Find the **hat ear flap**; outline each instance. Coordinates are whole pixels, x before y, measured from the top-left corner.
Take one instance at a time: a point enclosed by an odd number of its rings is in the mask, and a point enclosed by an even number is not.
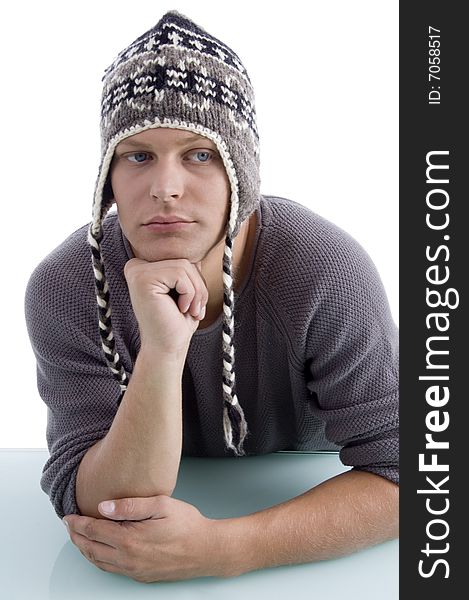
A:
[[[114,194],[112,188],[110,175],[108,173],[108,175],[104,184],[102,193],[103,195],[103,208],[112,204],[114,200]]]

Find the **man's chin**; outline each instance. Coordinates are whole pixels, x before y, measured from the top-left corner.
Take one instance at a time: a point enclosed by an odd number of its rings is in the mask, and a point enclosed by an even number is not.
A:
[[[175,260],[186,259],[190,262],[197,262],[194,259],[186,254],[179,255],[168,253],[163,253],[146,253],[143,255],[136,256],[145,260],[149,262],[156,262],[168,260]]]
[[[192,253],[183,250],[182,248],[180,252],[171,251],[170,247],[163,251],[152,249],[140,249],[132,247],[133,252],[136,258],[140,258],[149,262],[157,262],[167,260],[175,260],[186,259],[193,263],[203,259]]]

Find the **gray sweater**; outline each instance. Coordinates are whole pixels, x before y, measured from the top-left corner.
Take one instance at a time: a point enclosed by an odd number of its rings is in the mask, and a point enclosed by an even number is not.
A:
[[[379,274],[367,253],[348,233],[300,204],[284,198],[261,196],[255,247],[247,277],[235,295],[235,368],[238,399],[244,411],[250,434],[245,441],[246,454],[262,454],[282,450],[340,450],[341,462],[356,469],[372,472],[398,483],[398,333]],[[42,471],[41,488],[48,494],[58,516],[78,512],[74,490],[79,463],[88,449],[107,434],[118,408],[120,389],[104,360],[99,335],[95,292],[86,225],[71,235],[36,267],[28,283],[25,300],[26,323],[37,362],[38,392],[48,408],[47,440],[50,456]],[[222,416],[222,316],[217,321],[193,334],[183,372],[183,456],[225,456]],[[134,255],[113,212],[104,221],[103,257],[110,289],[114,336],[126,371],[131,374],[140,346],[139,332],[123,272],[124,264]]]

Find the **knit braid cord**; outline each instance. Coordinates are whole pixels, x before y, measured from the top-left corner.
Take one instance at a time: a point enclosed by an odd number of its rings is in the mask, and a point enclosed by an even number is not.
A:
[[[126,390],[129,378],[123,366],[118,353],[115,347],[115,342],[112,327],[109,288],[105,275],[105,270],[102,258],[100,245],[103,235],[101,223],[96,226],[96,223],[91,223],[88,233],[88,240],[91,250],[99,318],[99,330],[101,339],[102,347],[106,361],[114,377],[119,383],[122,392]]]
[[[224,402],[223,419],[224,433],[226,446],[234,452],[236,456],[243,456],[245,453],[243,449],[243,442],[248,433],[247,426],[243,411],[238,401],[236,393],[234,345],[233,341],[234,329],[234,299],[232,269],[232,240],[229,234],[226,239],[223,261],[223,279],[224,293],[222,333],[223,345],[223,394]],[[231,214],[237,216],[237,206],[233,206]]]

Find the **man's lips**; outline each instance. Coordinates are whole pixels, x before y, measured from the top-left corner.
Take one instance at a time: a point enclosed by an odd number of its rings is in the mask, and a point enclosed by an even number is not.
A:
[[[162,223],[156,222],[152,222],[144,225],[145,228],[151,231],[156,231],[154,232],[162,231],[160,232],[167,231],[173,231],[182,230],[186,228],[195,223],[196,222],[176,221],[177,222]]]
[[[163,224],[182,223],[188,223],[192,221],[190,221],[185,220],[181,219],[167,220],[158,220],[156,219],[151,221],[144,224],[144,225],[157,224]]]
[[[192,222],[191,220],[181,216],[177,215],[156,215],[143,224],[145,225],[156,223],[163,223],[188,222]]]

